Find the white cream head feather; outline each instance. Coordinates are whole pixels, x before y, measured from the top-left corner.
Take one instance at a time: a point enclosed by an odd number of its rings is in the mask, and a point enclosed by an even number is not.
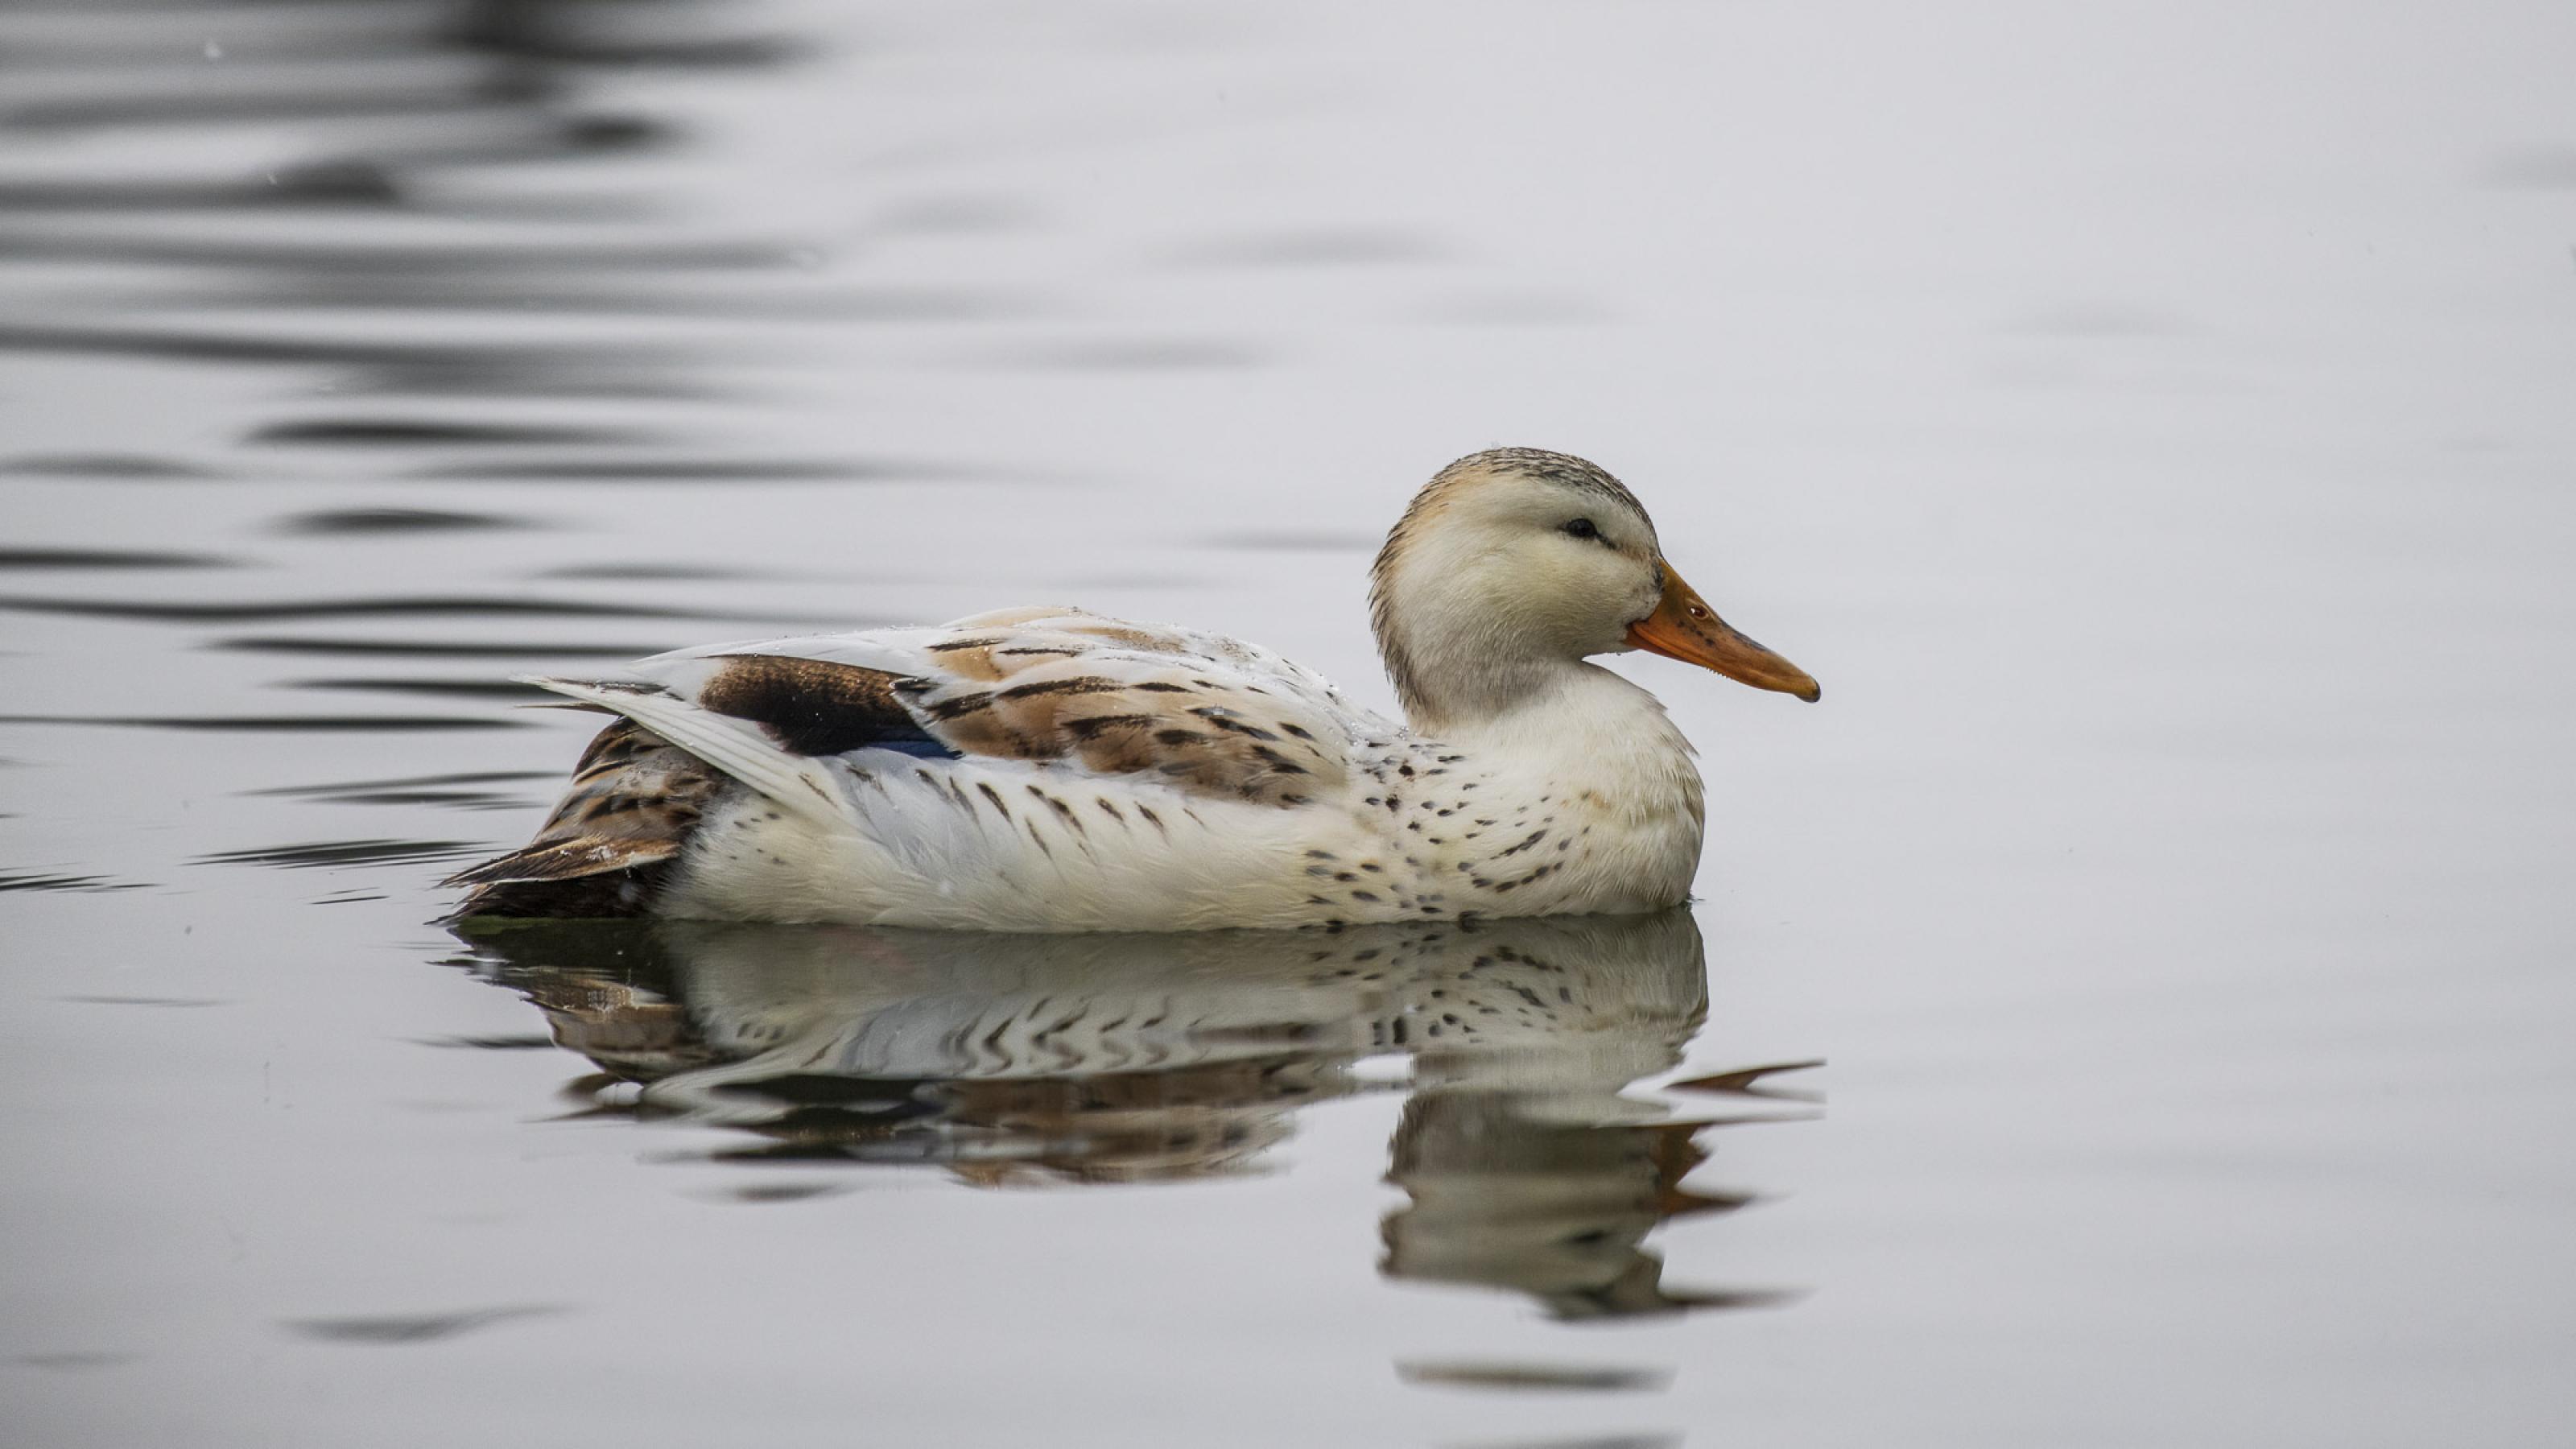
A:
[[[1640,648],[1699,665],[1746,683],[1814,701],[1821,691],[1812,677],[1724,623],[1666,562],[1653,523],[1632,493],[1606,471],[1580,458],[1541,450],[1513,448],[1476,453],[1447,466],[1420,491],[1389,534],[1372,570],[1371,620],[1390,675],[1416,728],[1451,729],[1509,711],[1542,687],[1546,671],[1595,655]]]

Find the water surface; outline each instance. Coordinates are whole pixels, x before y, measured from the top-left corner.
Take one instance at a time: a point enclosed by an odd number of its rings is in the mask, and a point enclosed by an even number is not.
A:
[[[2538,3],[2340,12],[2224,7],[941,6],[316,0],[290,5],[27,3],[0,15],[0,1082],[5,1082],[0,1408],[11,1444],[882,1443],[964,1445],[2555,1445],[2575,1405],[2570,929],[2576,431],[2576,22]],[[1363,626],[1365,560],[1406,493],[1451,456],[1503,442],[1584,452],[1632,483],[1695,583],[1830,686],[1817,709],[1632,660],[1702,747],[1715,811],[1696,905],[1671,917],[1298,938],[1056,941],[680,926],[450,935],[439,875],[526,835],[583,735],[509,680],[727,636],[917,620],[1049,600],[1255,637],[1387,704]]]

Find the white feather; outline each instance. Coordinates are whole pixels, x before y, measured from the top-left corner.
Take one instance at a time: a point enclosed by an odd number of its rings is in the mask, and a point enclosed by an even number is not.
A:
[[[831,772],[817,761],[788,754],[765,736],[757,724],[710,712],[689,701],[663,694],[604,687],[594,683],[537,676],[519,676],[519,680],[623,715],[774,801],[821,825],[844,824],[848,816]]]

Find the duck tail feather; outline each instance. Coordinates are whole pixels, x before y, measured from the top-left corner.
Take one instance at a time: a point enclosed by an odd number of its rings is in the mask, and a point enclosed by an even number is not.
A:
[[[758,724],[711,711],[656,685],[581,681],[527,675],[520,680],[612,711],[785,807],[827,825],[847,824],[847,806],[831,778],[815,760],[791,754],[770,739]]]

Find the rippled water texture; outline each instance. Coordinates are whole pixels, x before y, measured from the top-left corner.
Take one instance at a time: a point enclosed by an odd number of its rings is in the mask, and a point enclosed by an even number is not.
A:
[[[947,5],[685,0],[55,0],[0,9],[0,1332],[0,1439],[13,1445],[1968,1445],[2561,1445],[2576,1409],[2576,1066],[2569,980],[2576,433],[2576,23],[2566,6]],[[585,734],[507,680],[715,638],[1060,600],[1256,637],[1386,702],[1363,625],[1364,561],[1405,494],[1449,457],[1502,442],[1594,455],[1648,500],[1675,561],[1726,613],[1827,683],[1814,710],[1635,658],[1703,749],[1715,811],[1698,904],[1673,917],[1297,937],[1041,939],[679,926],[448,934],[438,876],[527,833]]]

